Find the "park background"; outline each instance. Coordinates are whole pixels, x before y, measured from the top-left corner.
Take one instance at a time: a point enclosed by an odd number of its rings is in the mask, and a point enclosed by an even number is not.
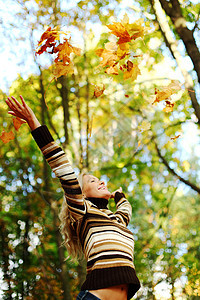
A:
[[[129,227],[135,238],[135,267],[142,286],[134,299],[199,299],[200,295],[200,198],[199,145],[200,107],[200,48],[200,5],[197,0],[190,1],[180,0],[99,1],[31,0],[0,0],[0,117],[1,131],[13,130],[12,117],[8,115],[5,100],[7,96],[23,96],[36,114],[41,123],[47,124],[53,136],[66,152],[77,174],[83,169],[106,181],[110,191],[122,187],[133,208],[133,216]],[[85,260],[73,261],[68,257],[66,249],[62,246],[62,237],[59,231],[58,213],[63,199],[63,194],[58,181],[51,172],[32,138],[27,125],[23,124],[17,133],[14,129],[15,139],[5,145],[0,139],[0,222],[1,226],[0,241],[0,299],[75,299],[85,275]],[[141,74],[134,80],[123,80],[123,75],[109,75],[97,67],[101,60],[94,52],[99,48],[103,48],[105,43],[116,39],[105,25],[120,21],[126,13],[131,23],[142,17],[149,32],[143,38],[135,40],[131,55],[133,61],[137,59]],[[35,50],[41,35],[48,27],[58,25],[71,36],[73,45],[82,49],[81,56],[74,56],[74,73],[61,77],[49,84],[52,79],[52,57],[49,53],[35,56]],[[172,98],[174,109],[169,113],[163,112],[164,103],[152,104],[155,99],[155,90],[170,84],[171,80],[179,80],[183,87]],[[105,84],[105,91],[99,98],[94,97],[94,87]],[[115,210],[114,202],[110,201],[110,209]]]

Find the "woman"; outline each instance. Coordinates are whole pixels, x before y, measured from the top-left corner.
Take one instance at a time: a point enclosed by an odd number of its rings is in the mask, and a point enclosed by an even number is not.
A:
[[[10,109],[9,114],[21,118],[27,122],[32,132],[34,138],[54,173],[59,178],[65,194],[65,200],[61,213],[61,225],[69,252],[71,253],[81,248],[87,261],[87,275],[77,299],[125,300],[131,298],[141,286],[135,272],[133,261],[134,242],[132,233],[127,228],[131,215],[131,206],[122,192],[121,188],[111,194],[108,190],[104,182],[93,176],[85,174],[82,178],[82,189],[70,165],[65,153],[54,141],[50,133],[45,125],[41,126],[35,115],[25,102],[21,95],[22,105],[13,97],[7,99],[6,102]],[[109,197],[115,200],[117,209],[114,214],[107,208]]]

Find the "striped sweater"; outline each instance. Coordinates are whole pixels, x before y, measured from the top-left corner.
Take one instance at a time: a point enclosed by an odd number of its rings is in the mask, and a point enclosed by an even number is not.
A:
[[[135,272],[133,261],[134,242],[132,233],[127,227],[131,217],[131,206],[123,193],[117,192],[115,196],[116,208],[115,214],[107,208],[108,200],[104,199],[87,198],[83,198],[82,192],[76,176],[63,150],[56,144],[46,126],[44,125],[32,131],[32,134],[52,170],[60,181],[63,188],[71,218],[82,246],[83,252],[87,261],[87,272],[86,279],[82,286],[81,290],[90,290],[101,289],[122,284],[129,284],[128,300],[135,294],[140,287],[140,284]]]

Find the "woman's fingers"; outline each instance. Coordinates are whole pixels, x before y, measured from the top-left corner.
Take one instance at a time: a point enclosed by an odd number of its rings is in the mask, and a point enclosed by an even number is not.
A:
[[[22,105],[18,102],[16,98],[12,96],[11,99],[12,97],[12,101],[13,99],[15,103],[18,108],[22,109]]]

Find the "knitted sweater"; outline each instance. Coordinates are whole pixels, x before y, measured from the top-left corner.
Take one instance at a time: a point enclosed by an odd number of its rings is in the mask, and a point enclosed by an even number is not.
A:
[[[54,141],[50,133],[45,125],[44,125],[32,131],[32,134],[52,170],[60,181],[63,188],[70,215],[82,246],[83,252],[87,261],[87,272],[86,279],[82,286],[81,290],[91,290],[100,289],[123,284],[129,284],[128,297],[130,300],[140,287],[140,284],[135,272],[133,261],[134,242],[132,233],[127,227],[131,217],[131,206],[123,193],[117,192],[115,196],[116,208],[115,214],[107,208],[108,200],[102,199],[88,198],[84,199],[76,176],[64,152]]]

